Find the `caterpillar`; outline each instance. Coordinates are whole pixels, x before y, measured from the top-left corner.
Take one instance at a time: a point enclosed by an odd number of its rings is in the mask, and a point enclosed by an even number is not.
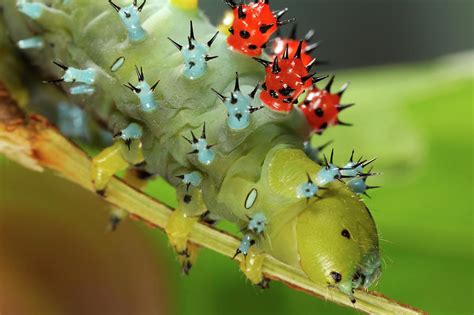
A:
[[[354,289],[366,289],[379,278],[381,271],[377,230],[372,215],[359,196],[376,187],[365,184],[368,178],[376,174],[366,168],[375,159],[354,159],[354,151],[345,164],[340,167],[334,160],[334,150],[328,157],[321,152],[327,144],[317,148],[311,146],[309,137],[335,125],[348,125],[339,119],[339,113],[353,105],[340,103],[347,84],[336,94],[331,90],[335,80],[333,75],[323,89],[320,85],[328,76],[317,76],[319,63],[311,55],[319,43],[311,43],[314,32],[310,31],[302,40],[297,39],[296,28],[287,39],[280,30],[285,24],[294,23],[294,19],[282,20],[288,9],[274,10],[268,0],[257,0],[251,3],[224,1],[231,11],[227,25],[213,26],[198,8],[197,0],[100,0],[58,0],[50,1],[4,0],[2,6],[2,39],[10,55],[21,55],[29,63],[28,70],[40,73],[45,82],[60,86],[71,103],[81,106],[113,133],[113,144],[94,157],[91,178],[97,193],[107,195],[107,183],[117,172],[131,168],[138,170],[142,177],[161,176],[176,188],[178,203],[165,229],[185,272],[189,271],[196,256],[196,248],[187,243],[193,224],[200,220],[229,220],[242,230],[242,241],[235,254],[243,257],[240,268],[252,283],[264,287],[269,285],[262,272],[263,254],[268,254],[285,263],[302,269],[312,281],[341,290],[355,304]],[[8,84],[9,79],[4,73],[1,78]],[[8,62],[9,58],[2,58],[0,64]]]

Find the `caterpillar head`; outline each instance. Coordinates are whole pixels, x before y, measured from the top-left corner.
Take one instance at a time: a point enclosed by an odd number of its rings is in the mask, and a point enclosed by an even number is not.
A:
[[[378,240],[376,228],[368,209],[354,194],[349,191],[340,183],[334,183],[332,188],[325,191],[321,199],[313,203],[298,216],[296,224],[296,234],[301,267],[312,281],[337,287],[354,301],[353,293],[356,288],[367,288],[379,278],[381,271],[381,267],[378,249]]]
[[[319,174],[327,171],[326,166],[321,167],[307,157],[302,150],[290,149],[279,149],[269,162],[268,181],[270,192],[282,198],[299,198],[299,203],[289,203],[282,211],[286,214],[296,210],[298,214],[289,221],[279,221],[274,217],[269,219],[269,234],[271,239],[271,252],[279,259],[296,267],[301,267],[310,279],[318,284],[337,287],[354,301],[353,290],[361,287],[365,289],[378,279],[381,271],[378,249],[378,236],[374,221],[369,211],[358,195],[352,192],[341,179],[334,176],[329,180],[321,181]],[[331,158],[329,164],[333,165],[332,153]]]

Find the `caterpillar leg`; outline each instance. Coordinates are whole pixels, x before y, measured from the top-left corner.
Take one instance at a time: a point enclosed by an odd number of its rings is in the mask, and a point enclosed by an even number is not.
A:
[[[178,259],[180,263],[183,273],[188,274],[197,257],[197,253],[198,247],[188,242],[189,235],[194,225],[198,220],[199,216],[187,216],[182,207],[178,207],[171,215],[165,229],[170,242],[178,254]]]
[[[248,251],[247,255],[241,260],[240,265],[240,269],[245,275],[252,283],[252,284],[257,285],[263,288],[268,288],[268,282],[270,281],[263,276],[263,272],[264,254],[258,251],[255,247],[251,247]]]
[[[127,169],[130,164],[137,164],[143,161],[143,155],[141,149],[141,142],[138,140],[134,140],[130,142],[126,143],[122,140],[118,140],[111,146],[103,150],[100,154],[93,158],[91,173],[92,181],[95,189],[98,193],[103,194],[110,179],[118,172]]]

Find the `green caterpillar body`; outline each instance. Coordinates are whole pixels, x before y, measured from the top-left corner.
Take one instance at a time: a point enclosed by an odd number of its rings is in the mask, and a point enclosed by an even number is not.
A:
[[[50,7],[45,6],[41,17],[33,19],[20,13],[15,0],[3,0],[3,22],[13,42],[39,35],[44,39],[44,48],[23,50],[29,61],[40,68],[45,78],[60,77],[63,72],[52,61],[80,69],[93,69],[96,74],[92,85],[94,90],[92,94],[70,95],[71,101],[85,108],[108,126],[117,135],[133,122],[144,129],[139,140],[133,140],[132,147],[141,146],[145,163],[141,165],[148,173],[161,175],[176,187],[179,202],[186,216],[199,216],[209,211],[212,217],[229,220],[246,230],[257,213],[265,218],[264,228],[251,236],[256,248],[305,271],[309,278],[319,283],[337,286],[351,297],[354,289],[361,287],[366,288],[376,280],[380,273],[377,232],[372,217],[360,198],[341,182],[333,181],[312,198],[301,198],[297,192],[302,184],[313,181],[322,168],[304,153],[304,143],[310,134],[310,129],[302,112],[298,110],[282,113],[265,108],[251,114],[249,127],[239,130],[231,129],[226,122],[228,112],[212,89],[229,96],[235,88],[235,72],[239,77],[240,89],[243,94],[251,94],[258,81],[262,82],[265,72],[253,59],[229,49],[224,35],[219,34],[210,48],[210,54],[220,57],[210,62],[204,75],[194,80],[183,77],[183,58],[167,37],[184,44],[189,34],[188,24],[192,20],[196,40],[205,42],[212,38],[216,30],[199,10],[183,10],[163,0],[149,0],[141,12],[141,24],[147,37],[136,42],[129,40],[120,18],[107,1],[72,0],[68,1],[54,1]],[[154,91],[156,110],[144,111],[133,88],[137,83],[137,67],[149,85],[160,80]],[[205,125],[206,150],[213,154],[213,158],[204,163],[197,154],[188,154],[194,150],[194,136],[202,134]],[[182,175],[198,171],[201,178],[198,185],[183,184]],[[252,106],[257,107],[261,105],[259,98],[254,97]],[[119,6],[131,4],[125,1],[116,1]],[[67,83],[61,83],[65,91],[71,86]],[[132,88],[123,87],[129,81]]]

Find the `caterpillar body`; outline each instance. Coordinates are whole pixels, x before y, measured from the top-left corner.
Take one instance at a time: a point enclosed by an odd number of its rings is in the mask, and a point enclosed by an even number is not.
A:
[[[377,232],[371,214],[358,195],[373,187],[365,185],[366,178],[374,174],[363,169],[374,160],[353,161],[353,154],[344,167],[335,166],[332,153],[330,159],[306,153],[314,149],[307,145],[310,135],[342,122],[337,118],[338,111],[350,107],[339,102],[345,87],[338,94],[331,94],[332,78],[324,90],[314,86],[321,79],[309,71],[317,63],[308,56],[316,46],[309,44],[310,36],[299,42],[279,37],[284,46],[270,52],[271,58],[262,50],[277,28],[292,21],[280,19],[287,10],[271,11],[268,0],[259,0],[249,5],[226,0],[236,16],[228,34],[220,33],[197,8],[197,0],[100,1],[80,0],[55,0],[48,5],[40,1],[4,0],[2,19],[3,27],[28,59],[41,69],[44,78],[61,85],[73,103],[79,104],[105,124],[114,133],[114,143],[93,159],[92,179],[98,192],[107,194],[107,181],[117,172],[132,166],[148,174],[161,176],[177,188],[178,206],[171,217],[166,231],[186,271],[191,267],[195,249],[187,245],[187,238],[193,224],[204,217],[229,220],[242,228],[242,242],[235,255],[244,255],[240,268],[254,284],[267,285],[262,273],[263,253],[267,253],[286,263],[302,269],[314,282],[337,287],[355,302],[353,291],[358,288],[368,288],[381,273]]]

